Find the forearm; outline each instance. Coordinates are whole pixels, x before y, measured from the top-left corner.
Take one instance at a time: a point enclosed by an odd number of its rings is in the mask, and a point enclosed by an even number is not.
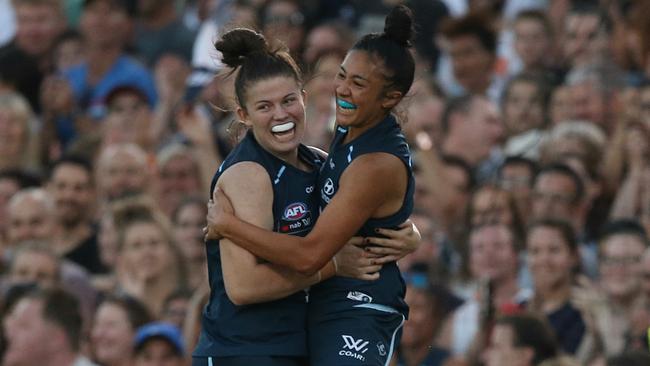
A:
[[[194,154],[199,165],[201,185],[206,194],[209,194],[208,190],[209,190],[213,175],[223,160],[218,151],[217,146],[213,143],[206,146],[197,146],[193,148]]]
[[[314,275],[317,270],[325,265],[327,261],[333,257],[339,247],[329,252],[324,252],[322,244],[317,246],[315,242],[302,237],[276,233],[265,230],[245,222],[230,214],[221,234],[243,248],[251,252],[256,256],[278,265],[284,266],[303,275]]]
[[[170,121],[172,121],[173,115],[173,106],[169,102],[161,101],[154,111],[152,122],[150,129],[149,128],[150,138],[154,141],[161,141],[165,135],[169,134],[170,128],[169,130]]]
[[[272,264],[259,264],[245,274],[239,276],[240,281],[236,284],[238,288],[236,296],[231,296],[231,300],[239,305],[244,305],[272,301],[286,297],[335,275],[335,268],[331,260],[327,265],[315,274],[308,276],[301,274],[284,267]]]

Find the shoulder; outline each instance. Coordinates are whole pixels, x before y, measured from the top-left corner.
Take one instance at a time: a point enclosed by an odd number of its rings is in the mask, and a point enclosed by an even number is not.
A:
[[[363,170],[366,174],[390,176],[395,175],[396,169],[404,169],[404,164],[400,158],[393,154],[386,152],[372,152],[360,156],[353,160],[348,169],[355,171]]]
[[[259,163],[252,161],[241,161],[229,166],[221,175],[218,180],[217,184],[221,189],[261,185],[265,183],[270,183],[270,178],[266,169]]]

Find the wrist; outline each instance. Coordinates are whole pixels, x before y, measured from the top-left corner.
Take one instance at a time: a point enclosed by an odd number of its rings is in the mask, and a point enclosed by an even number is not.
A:
[[[328,261],[326,265],[319,271],[319,281],[333,277],[337,274],[338,266],[335,258],[334,257],[329,261]]]
[[[237,222],[235,221],[235,217],[233,214],[224,212],[222,217],[224,218],[218,222],[216,226],[216,227],[218,231],[222,236],[226,237],[230,237],[232,234],[231,230],[228,229],[232,228]]]

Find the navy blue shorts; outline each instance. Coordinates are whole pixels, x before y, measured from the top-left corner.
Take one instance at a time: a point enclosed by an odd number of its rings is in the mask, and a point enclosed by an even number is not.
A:
[[[192,366],[249,366],[253,365],[258,366],[308,366],[308,360],[303,357],[266,356],[237,356],[233,357],[192,357]]]
[[[318,319],[311,318],[308,329],[309,336],[308,341],[311,366],[356,366],[361,365],[384,366],[388,365],[400,340],[402,326],[405,320],[405,316],[392,308],[374,304],[362,304],[330,317]]]

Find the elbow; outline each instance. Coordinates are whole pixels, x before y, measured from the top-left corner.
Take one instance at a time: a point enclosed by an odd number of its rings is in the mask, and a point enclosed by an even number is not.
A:
[[[255,295],[253,291],[247,291],[240,287],[236,288],[230,288],[226,287],[226,293],[229,299],[234,305],[239,306],[249,305],[257,302],[254,296]]]
[[[307,257],[301,259],[299,263],[296,263],[296,267],[293,269],[302,275],[307,277],[315,275],[325,264],[315,256]]]

